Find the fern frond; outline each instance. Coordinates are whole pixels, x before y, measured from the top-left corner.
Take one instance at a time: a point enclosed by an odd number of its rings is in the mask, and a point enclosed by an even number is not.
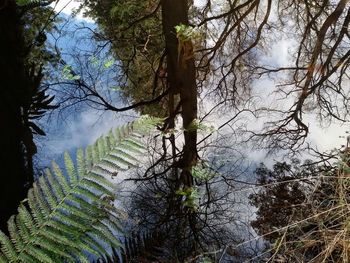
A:
[[[145,147],[138,138],[143,132],[145,126],[148,131],[150,123],[154,123],[155,119],[145,117],[137,121],[115,130],[104,137],[100,137],[93,146],[89,146],[86,150],[78,149],[75,163],[68,153],[64,153],[64,170],[53,161],[51,169],[47,169],[45,175],[38,179],[28,193],[28,198],[18,207],[18,214],[10,218],[8,222],[9,237],[0,231],[0,262],[89,262],[87,253],[102,257],[106,254],[103,243],[115,247],[120,247],[121,243],[115,234],[121,231],[121,212],[113,206],[115,187],[108,179],[118,171],[130,169],[136,165],[138,159],[133,155],[144,152]]]

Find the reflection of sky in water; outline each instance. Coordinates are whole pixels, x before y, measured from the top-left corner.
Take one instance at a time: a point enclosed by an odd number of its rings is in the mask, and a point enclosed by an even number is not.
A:
[[[96,43],[91,37],[92,35],[88,28],[96,28],[92,21],[78,14],[77,19],[67,23],[61,23],[65,26],[61,30],[67,32],[57,41],[64,59],[69,64],[82,64],[81,72],[87,69],[99,76],[98,81],[94,83],[90,83],[88,76],[81,76],[88,84],[99,84],[99,92],[106,94],[112,94],[113,104],[118,105],[115,101],[118,101],[117,92],[119,87],[115,81],[117,65],[108,69],[97,69],[93,72],[94,62],[95,58],[102,56],[103,64],[109,63],[110,59],[107,54],[108,46],[101,50],[98,54],[94,53],[96,47]],[[93,142],[97,136],[106,132],[109,127],[114,127],[121,123],[119,117],[125,114],[121,113],[114,114],[96,111],[80,104],[77,112],[73,111],[64,116],[65,124],[59,124],[59,132],[63,136],[52,136],[55,142],[52,150],[57,154],[67,146],[71,148],[87,144]],[[347,129],[347,125],[333,124],[322,128],[317,122],[315,115],[309,114],[304,118],[310,129],[310,135],[308,141],[318,146],[320,150],[326,150],[337,147],[344,143],[344,139],[340,139]],[[277,82],[272,79],[266,78],[262,78],[254,82],[252,94],[257,98],[254,100],[268,107],[272,105],[284,108],[288,108],[293,103],[291,99],[283,101],[279,100],[279,95],[272,93]],[[263,64],[271,66],[284,66],[288,63],[292,50],[295,46],[291,40],[280,37],[273,45],[270,50],[261,55],[260,59]],[[79,5],[79,1],[61,0],[55,4],[57,10],[67,15],[71,14]],[[205,120],[215,122],[217,127],[228,119],[235,113],[226,111],[224,115],[219,110]],[[243,122],[247,122],[249,127],[255,129],[260,129],[266,120],[271,121],[272,116],[267,116],[259,121],[249,116],[244,116],[242,122],[238,122],[238,125]],[[251,152],[251,159],[258,159],[259,162],[266,158],[263,152],[257,151]],[[203,105],[201,109],[208,110],[213,106],[212,101],[209,99],[203,101]],[[51,121],[49,129],[58,132],[55,126]],[[197,0],[196,4],[200,6],[203,1]],[[119,122],[115,121],[116,116],[118,116]],[[72,54],[79,54],[79,56],[72,56]],[[50,138],[51,132],[48,132]],[[57,143],[62,140],[61,144]]]
[[[60,115],[56,112],[41,120],[41,125],[47,133],[46,137],[38,138],[38,151],[37,158],[40,167],[48,165],[50,160],[55,159],[62,163],[61,155],[65,149],[74,155],[75,149],[92,143],[100,136],[107,133],[112,127],[116,127],[135,116],[134,112],[118,113],[98,111],[86,106],[81,106],[65,111]],[[94,70],[94,61],[96,44],[91,37],[91,31],[80,28],[87,27],[96,28],[89,20],[82,21],[72,20],[61,29],[67,32],[56,43],[61,50],[62,56],[67,63],[73,66],[82,64],[81,73],[86,69]],[[310,127],[310,136],[309,141],[318,146],[322,150],[338,147],[346,142],[339,138],[347,129],[346,125],[333,124],[328,127],[320,127],[312,114],[305,117]],[[247,206],[247,197],[250,191],[232,193],[232,199],[238,200],[240,204],[235,207],[241,219],[233,227],[244,240],[254,239],[255,235],[248,226],[249,221],[254,214],[253,208]],[[265,54],[263,61],[271,65],[282,65],[288,62],[288,50],[292,42],[282,38],[273,48],[271,52]],[[259,97],[259,101],[267,105],[275,102],[276,97],[272,92],[276,83],[271,79],[264,78],[255,82],[253,89],[253,94]],[[116,73],[117,64],[115,67],[95,69],[95,73],[99,74],[98,82],[100,86],[99,90],[106,95],[111,95],[109,87],[117,87],[114,77]],[[223,151],[214,156],[222,161],[228,161],[220,171],[229,175],[238,171],[229,171],[233,167],[231,162],[238,156],[229,155],[227,151]],[[275,157],[267,158],[264,153],[245,149],[245,154],[249,154],[248,158],[256,162],[267,161],[271,164]],[[212,115],[205,120],[215,123],[217,127],[231,117],[230,112],[226,112],[223,116],[221,111]],[[253,182],[252,168],[235,179],[239,180]],[[249,122],[252,127],[262,127],[263,121],[250,120],[248,116],[242,121]],[[213,106],[211,101],[203,101],[203,111],[208,110]],[[222,146],[235,148],[235,138],[226,140],[227,144]],[[98,53],[108,64],[107,48]],[[114,105],[120,104],[116,93],[112,93]],[[73,1],[66,10],[70,10],[78,5]],[[59,1],[59,9],[65,5],[65,1]],[[221,132],[230,134],[231,130],[227,128]],[[247,186],[237,184],[237,189],[244,188]],[[240,163],[237,168],[245,167],[244,163]],[[82,79],[89,81],[89,79],[82,75]],[[78,58],[70,54],[79,54]],[[53,41],[53,37],[48,38]],[[252,245],[247,242],[247,246]],[[214,151],[209,153],[214,154]]]
[[[77,9],[78,9],[81,3],[80,1],[70,0],[58,0],[54,2],[50,5],[50,6],[54,8],[56,12],[59,12],[64,14],[69,15]],[[90,18],[86,17],[83,16],[82,12],[81,12],[76,15],[76,17],[77,19],[86,21],[87,22],[93,22]]]
[[[38,153],[36,157],[39,167],[47,166],[52,159],[61,159],[61,154],[66,150],[73,151],[79,147],[84,147],[92,143],[100,136],[107,133],[111,128],[119,126],[129,120],[133,119],[135,115],[132,111],[124,113],[116,113],[109,111],[97,110],[84,103],[80,103],[73,107],[62,110],[69,102],[61,104],[60,109],[49,114],[39,121],[41,127],[43,127],[47,135],[44,137],[37,137]],[[51,45],[56,45],[65,63],[71,67],[76,75],[88,85],[95,86],[99,93],[105,96],[113,106],[121,106],[122,102],[119,100],[117,85],[115,79],[118,66],[116,62],[112,60],[108,53],[108,48],[98,49],[96,47],[97,42],[92,39],[92,33],[89,28],[96,29],[95,25],[87,22],[69,18],[65,15],[62,15],[63,21],[58,25],[59,31],[48,36]],[[50,86],[51,93],[56,96],[56,101],[64,100],[68,96],[66,92],[72,92],[77,87],[68,84],[72,82],[64,71],[64,65],[59,65],[55,68],[49,70],[54,73],[53,79],[49,83],[56,83]]]

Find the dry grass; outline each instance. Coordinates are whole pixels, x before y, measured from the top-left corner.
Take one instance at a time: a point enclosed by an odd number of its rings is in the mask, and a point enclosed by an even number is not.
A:
[[[293,221],[282,229],[276,229],[280,234],[270,251],[273,255],[265,262],[289,262],[334,263],[350,263],[350,189],[349,164],[350,150],[342,154],[337,168],[332,176],[321,178],[322,182],[317,185],[313,194],[310,195],[308,202],[309,211],[307,211],[308,216],[297,221]]]

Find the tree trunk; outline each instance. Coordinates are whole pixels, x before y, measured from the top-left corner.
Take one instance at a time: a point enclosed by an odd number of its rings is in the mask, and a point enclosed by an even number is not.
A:
[[[21,108],[23,104],[23,100],[26,96],[26,77],[24,65],[24,42],[21,22],[17,14],[16,8],[16,4],[14,0],[0,0],[0,33],[1,37],[0,46],[0,71],[2,76],[0,80],[0,167],[1,178],[0,189],[0,230],[7,231],[7,221],[11,215],[17,213],[17,208],[21,200],[25,198],[28,185],[28,180],[32,175],[28,174],[27,164],[24,156],[25,148],[22,141],[23,133],[23,126]]]
[[[188,0],[162,0],[162,14],[163,32],[165,37],[167,60],[167,69],[169,86],[174,94],[180,94],[181,111],[183,122],[185,144],[183,148],[183,154],[179,162],[178,167],[182,169],[180,177],[181,183],[186,187],[191,187],[193,184],[193,179],[190,171],[197,160],[197,132],[195,129],[187,130],[197,117],[197,90],[194,57],[187,58],[181,62],[179,61],[178,46],[178,40],[176,36],[175,26],[182,24],[187,25],[189,24],[188,15]]]

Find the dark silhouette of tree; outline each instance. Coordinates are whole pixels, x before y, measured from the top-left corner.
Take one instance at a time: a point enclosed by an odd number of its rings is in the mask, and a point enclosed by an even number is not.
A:
[[[40,89],[40,83],[43,76],[42,71],[42,66],[43,60],[38,60],[37,55],[41,52],[36,48],[36,53],[29,53],[35,50],[32,46],[38,47],[43,45],[44,39],[39,39],[38,34],[36,39],[29,38],[30,32],[24,26],[23,16],[30,18],[27,13],[26,7],[21,8],[16,5],[16,1],[10,0],[0,2],[0,32],[2,36],[2,40],[0,44],[0,70],[2,74],[0,95],[1,99],[0,110],[1,128],[0,126],[1,145],[0,162],[2,170],[2,182],[0,192],[0,229],[6,231],[7,227],[6,223],[9,217],[16,212],[19,202],[25,198],[28,188],[33,181],[33,166],[32,159],[37,150],[33,138],[33,134],[45,135],[44,131],[35,123],[35,119],[40,118],[46,111],[56,107],[50,105],[54,98],[45,94],[45,90]],[[37,63],[30,62],[30,57],[36,62]],[[28,19],[28,23],[33,19]]]

